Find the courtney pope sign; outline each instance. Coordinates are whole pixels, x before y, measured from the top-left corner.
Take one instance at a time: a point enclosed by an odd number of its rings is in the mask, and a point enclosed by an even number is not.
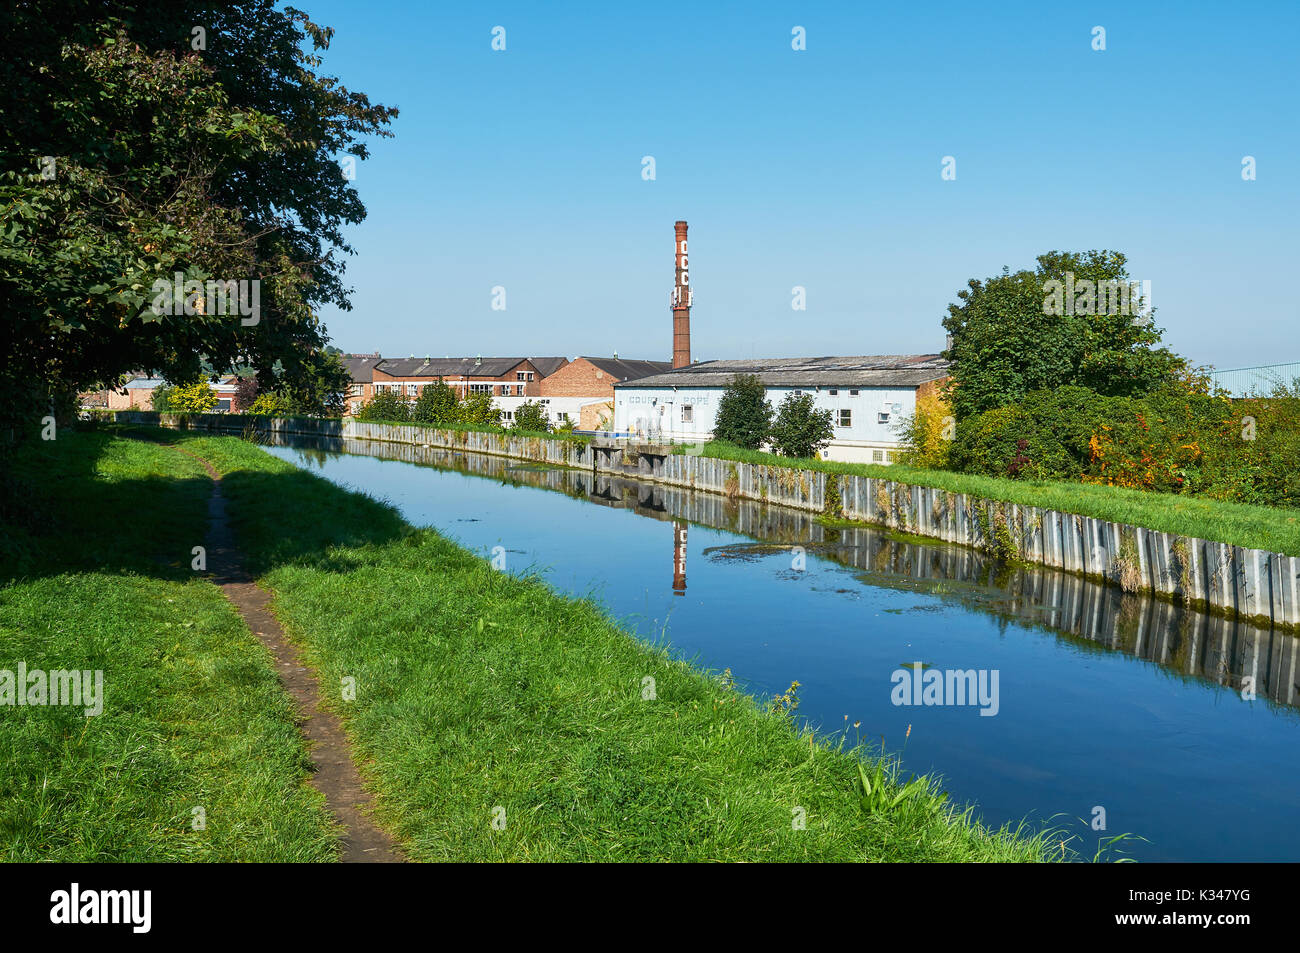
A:
[[[0,706],[44,706],[55,705],[84,707],[86,717],[101,715],[103,708],[103,670],[56,670],[28,669],[25,662],[19,662],[16,671],[0,668]]]
[[[894,687],[891,693],[891,701],[896,706],[980,706],[980,716],[995,716],[999,709],[999,670],[942,670],[925,667],[924,663],[917,662],[897,670],[890,676]]]

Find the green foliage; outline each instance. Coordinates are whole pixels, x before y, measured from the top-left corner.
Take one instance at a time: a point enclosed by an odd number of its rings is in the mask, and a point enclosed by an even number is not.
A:
[[[293,405],[287,396],[281,392],[275,391],[264,391],[259,393],[252,403],[244,412],[249,415],[279,417],[285,417],[293,415]]]
[[[756,450],[767,440],[770,432],[773,410],[770,402],[766,400],[766,390],[756,375],[735,375],[724,391],[720,399],[713,433],[714,439],[730,443],[740,447]]]
[[[518,431],[528,431],[540,433],[550,432],[550,422],[545,411],[541,404],[530,401],[524,401],[515,412],[512,429]]]
[[[371,399],[363,404],[357,415],[357,419],[363,421],[376,421],[405,422],[411,420],[411,404],[405,395],[395,388],[383,388],[377,390]]]
[[[1182,360],[1160,345],[1161,331],[1131,310],[1129,314],[1048,314],[1046,283],[1054,280],[1064,283],[1071,274],[1076,287],[1081,281],[1128,283],[1125,255],[1107,250],[1082,253],[1050,252],[1038,257],[1035,271],[1004,272],[985,281],[973,279],[958,294],[961,304],[952,304],[943,324],[954,340],[944,356],[953,363],[947,395],[960,422],[987,410],[1013,404],[1034,391],[1078,384],[1105,396],[1139,396],[1177,379],[1185,366]]]
[[[218,397],[207,381],[198,380],[188,384],[177,385],[167,398],[171,413],[207,413],[217,406]]]
[[[172,403],[172,398],[174,391],[174,386],[164,383],[154,389],[151,393],[150,410],[160,413],[172,413],[176,411]]]
[[[1269,396],[1231,401],[1184,382],[1159,388],[1141,397],[1107,397],[1078,385],[1032,392],[1016,404],[987,410],[958,424],[950,459],[952,468],[968,473],[1033,480],[1068,480],[1274,506],[1300,506],[1300,477],[1294,462],[1300,458],[1300,390],[1282,387]]]
[[[815,408],[812,394],[789,393],[784,399],[770,428],[770,437],[774,448],[783,455],[793,457],[812,457],[817,455],[821,448],[831,440],[834,432],[832,410]]]
[[[128,6],[68,0],[58,3],[6,5],[0,23],[7,46],[23,54],[0,57],[0,281],[5,290],[6,344],[0,351],[0,386],[16,398],[0,406],[0,416],[23,419],[49,397],[145,366],[174,380],[191,380],[205,370],[221,373],[240,365],[262,368],[264,387],[276,386],[269,368],[280,365],[280,383],[295,389],[315,372],[325,373],[325,330],[317,315],[324,304],[348,307],[342,264],[351,250],[342,232],[366,213],[338,163],[341,153],[363,160],[371,136],[384,136],[394,113],[317,71],[332,32],[311,22],[304,13],[257,0],[218,4],[181,4],[142,0]],[[207,281],[246,283],[244,303],[250,308],[256,286],[257,315],[243,315],[207,295]],[[190,44],[194,24],[207,28],[207,49],[195,52]],[[323,401],[311,393],[294,397],[316,407]],[[183,282],[203,291],[196,303]]]
[[[898,455],[899,462],[908,465],[933,469],[944,469],[948,467],[951,448],[955,435],[955,419],[950,406],[940,394],[930,391],[923,391],[918,393],[914,412],[901,420],[898,426],[899,437],[902,447]]]
[[[459,401],[454,390],[439,377],[434,384],[423,386],[412,408],[411,417],[413,421],[443,426],[457,422],[459,418]]]
[[[491,394],[484,392],[469,392],[461,402],[459,412],[459,422],[467,425],[500,427],[500,411],[493,403]]]

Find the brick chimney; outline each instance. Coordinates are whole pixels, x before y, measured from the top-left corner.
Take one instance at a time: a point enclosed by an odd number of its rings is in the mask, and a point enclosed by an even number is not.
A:
[[[673,347],[672,368],[687,367],[691,362],[690,351],[690,310],[692,295],[689,285],[687,242],[687,222],[678,220],[675,224],[675,281],[671,299],[673,318]]]

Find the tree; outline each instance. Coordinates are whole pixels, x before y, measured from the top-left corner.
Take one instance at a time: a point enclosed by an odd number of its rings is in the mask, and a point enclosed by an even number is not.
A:
[[[439,377],[434,384],[423,387],[412,409],[412,420],[438,425],[447,425],[457,421],[459,410],[459,401],[454,390]]]
[[[770,430],[772,444],[779,453],[792,457],[813,457],[833,438],[833,415],[831,409],[815,409],[812,395],[804,393],[789,393],[783,400]]]
[[[726,387],[720,399],[712,439],[729,442],[746,449],[758,449],[769,436],[773,411],[771,403],[767,401],[765,388],[756,375],[735,375]]]
[[[540,403],[529,401],[524,401],[515,412],[512,430],[518,431],[550,432],[551,428],[550,421],[545,410]]]
[[[260,392],[253,402],[242,412],[252,415],[278,417],[285,417],[293,415],[293,407],[291,402],[283,393],[273,390]]]
[[[406,397],[396,389],[385,388],[377,391],[372,398],[363,405],[357,415],[357,420],[366,421],[404,422],[410,420],[410,403]]]
[[[485,392],[469,392],[460,405],[458,422],[474,426],[485,426],[500,427],[500,410],[492,404],[492,396]]]
[[[174,386],[163,382],[150,393],[150,409],[159,413],[169,413],[174,412],[172,405],[172,396],[174,392]]]
[[[946,469],[955,433],[955,420],[950,407],[940,394],[928,387],[917,394],[914,412],[900,421],[897,428],[902,446],[898,461],[908,465],[930,469]]]
[[[200,379],[191,383],[175,386],[169,397],[170,413],[206,413],[217,406],[218,397],[207,381]]]
[[[259,385],[255,376],[242,377],[237,381],[231,407],[232,413],[248,413],[259,397]]]
[[[1185,369],[1183,360],[1159,345],[1161,334],[1141,302],[1128,294],[1130,280],[1123,253],[1095,250],[1084,253],[1050,252],[1038,257],[1035,271],[1004,272],[983,282],[973,278],[958,295],[961,303],[951,305],[943,324],[953,341],[943,355],[953,364],[946,395],[959,422],[989,409],[1014,403],[1032,391],[1071,385],[1085,386],[1104,396],[1140,396],[1179,378]]]
[[[349,308],[342,258],[352,251],[341,233],[366,213],[338,161],[365,159],[367,137],[390,135],[386,127],[395,113],[317,72],[333,32],[270,0],[203,3],[138,0],[129,5],[84,0],[6,5],[0,15],[6,46],[23,54],[0,58],[0,275],[5,301],[6,346],[0,349],[0,384],[12,397],[0,409],[20,429],[50,396],[147,366],[175,381],[193,379],[205,356],[218,374],[242,365],[258,367],[263,387],[275,386],[270,369],[280,363],[282,383],[296,388],[301,378],[324,371],[325,330],[317,315],[322,304]]]

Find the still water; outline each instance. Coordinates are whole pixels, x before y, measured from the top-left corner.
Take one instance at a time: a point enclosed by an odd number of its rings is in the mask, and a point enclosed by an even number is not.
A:
[[[504,555],[507,572],[540,574],[558,592],[594,597],[628,628],[713,671],[730,668],[738,683],[759,698],[770,698],[798,680],[799,714],[825,733],[840,732],[902,752],[906,771],[938,773],[956,801],[972,804],[983,821],[1060,826],[1089,857],[1103,837],[1126,832],[1146,839],[1124,842],[1124,855],[1140,860],[1300,860],[1300,670],[1300,641],[1293,636],[1223,620],[1044,569],[1001,570],[973,550],[901,539],[873,529],[832,530],[800,512],[635,481],[441,450],[354,440],[281,437],[268,451],[334,481],[391,502],[414,524],[433,527],[483,556]],[[992,696],[993,704],[903,704],[919,671],[975,670]]]

